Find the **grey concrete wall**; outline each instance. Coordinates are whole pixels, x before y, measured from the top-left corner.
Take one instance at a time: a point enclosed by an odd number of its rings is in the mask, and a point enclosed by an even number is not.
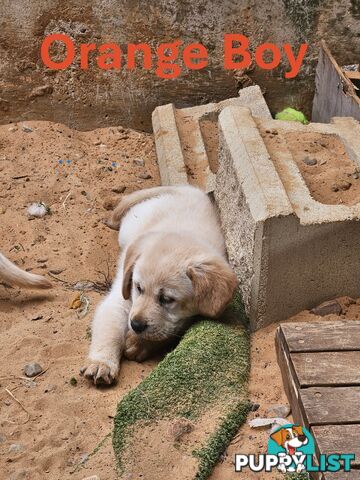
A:
[[[0,0],[0,122],[5,122],[31,118],[59,121],[80,129],[86,129],[120,123],[140,129],[151,130],[151,111],[158,105],[172,102],[179,106],[187,106],[221,100],[236,95],[239,86],[249,84],[249,78],[258,83],[265,89],[267,102],[273,112],[290,105],[310,112],[313,92],[313,75],[317,53],[316,42],[321,38],[325,38],[339,63],[353,62],[360,47],[360,9],[358,0],[270,0],[266,2],[251,0],[87,0]],[[54,32],[64,32],[78,42],[95,42],[99,44],[110,41],[125,45],[130,42],[147,42],[155,47],[160,43],[180,38],[186,43],[198,41],[207,46],[211,63],[204,71],[186,73],[176,80],[163,80],[141,69],[131,72],[104,72],[94,67],[84,73],[77,68],[49,73],[40,60],[40,45],[45,35]],[[300,76],[294,80],[284,80],[282,68],[270,73],[256,68],[248,74],[235,76],[223,70],[223,33],[242,33],[251,38],[253,47],[266,41],[281,44],[285,42],[295,46],[304,40],[312,44]]]

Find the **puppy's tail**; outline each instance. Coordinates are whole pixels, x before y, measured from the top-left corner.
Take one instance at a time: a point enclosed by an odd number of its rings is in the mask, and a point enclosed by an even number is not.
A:
[[[52,284],[45,277],[27,272],[21,269],[11,262],[5,256],[0,253],[0,281],[4,281],[10,285],[15,285],[26,288],[30,288],[47,289],[52,288]]]
[[[120,202],[114,210],[110,219],[103,221],[110,229],[119,230],[121,220],[130,209],[139,203],[164,194],[177,194],[178,190],[176,186],[162,186],[136,191],[131,193],[123,197]]]

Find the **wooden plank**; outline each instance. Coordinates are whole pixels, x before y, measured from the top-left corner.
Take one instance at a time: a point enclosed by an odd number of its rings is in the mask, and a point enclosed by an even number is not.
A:
[[[352,470],[349,472],[337,472],[329,473],[331,472],[325,473],[323,474],[322,479],[323,480],[360,480],[360,470]]]
[[[360,351],[344,351],[342,352],[327,352],[291,353],[291,359],[300,387],[321,386],[335,386],[360,385]]]
[[[353,84],[344,74],[332,55],[324,41],[322,41],[319,56],[318,67],[317,65],[315,82],[316,86],[313,104],[312,117],[313,122],[329,123],[332,117],[340,116],[353,117],[360,121],[360,100],[357,96]]]
[[[305,418],[301,409],[301,405],[299,401],[299,386],[296,382],[296,377],[291,364],[290,355],[280,326],[278,327],[276,332],[275,339],[277,358],[281,373],[285,391],[290,405],[291,405],[294,422],[306,426]]]
[[[335,321],[317,321],[309,323],[286,323],[280,325],[290,352],[333,351],[356,350],[360,350],[360,321],[352,320],[339,320]]]
[[[360,423],[360,387],[338,387],[334,388],[320,387],[312,387],[300,390],[300,401],[306,414],[307,424],[312,426],[316,425],[337,424],[353,424]]]
[[[360,72],[358,71],[343,71],[343,72],[346,76],[348,78],[351,80],[360,80]]]
[[[351,464],[355,466],[360,466],[360,425],[327,425],[325,426],[315,426],[311,428],[311,432],[314,438],[316,449],[318,453],[327,455],[337,453],[347,454],[351,453],[355,454],[355,459]]]

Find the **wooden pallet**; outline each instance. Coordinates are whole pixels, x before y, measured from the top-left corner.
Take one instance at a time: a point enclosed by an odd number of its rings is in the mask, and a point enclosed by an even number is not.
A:
[[[308,428],[314,437],[317,455],[335,453],[355,453],[356,458],[353,464],[358,470],[353,470],[347,474],[340,472],[336,474],[325,473],[320,480],[360,480],[360,321],[346,321],[339,320],[308,323],[289,323],[281,324],[277,331],[276,338],[277,355],[285,390],[292,408],[294,421]]]

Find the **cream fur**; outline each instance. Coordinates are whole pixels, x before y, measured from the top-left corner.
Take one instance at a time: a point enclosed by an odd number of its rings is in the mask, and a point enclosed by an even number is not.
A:
[[[26,288],[47,289],[52,287],[52,283],[45,278],[45,277],[27,272],[21,269],[7,259],[4,255],[0,253],[0,280],[11,285],[15,285]]]
[[[215,317],[221,312],[231,298],[237,284],[236,276],[227,264],[223,237],[215,208],[205,193],[191,186],[159,187],[134,193],[124,197],[114,212],[111,224],[117,227],[120,223],[119,242],[121,250],[117,273],[110,292],[97,309],[92,324],[92,337],[88,361],[82,372],[95,383],[100,382],[111,383],[118,375],[121,355],[125,354],[128,358],[141,361],[164,343],[182,334],[196,314],[203,314]],[[131,326],[134,321],[146,326],[144,331],[136,333]]]

